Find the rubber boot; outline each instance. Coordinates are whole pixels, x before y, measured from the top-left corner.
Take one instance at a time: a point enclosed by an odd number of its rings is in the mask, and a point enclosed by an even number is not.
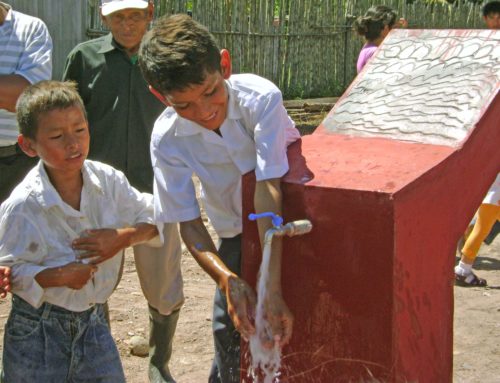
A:
[[[168,366],[172,353],[172,348],[173,338],[177,324],[180,310],[177,310],[168,315],[163,315],[149,305],[149,330],[150,334],[149,341],[149,381],[152,383],[176,383],[171,374]]]

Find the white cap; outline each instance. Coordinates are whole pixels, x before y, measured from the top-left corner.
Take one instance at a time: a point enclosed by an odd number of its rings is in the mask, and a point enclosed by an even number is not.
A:
[[[103,16],[106,16],[117,11],[129,8],[140,9],[146,9],[149,4],[149,0],[101,0],[101,12]]]

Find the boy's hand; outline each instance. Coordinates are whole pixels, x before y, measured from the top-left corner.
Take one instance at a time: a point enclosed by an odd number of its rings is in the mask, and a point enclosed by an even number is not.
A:
[[[89,259],[91,264],[96,264],[101,263],[117,254],[119,252],[128,246],[129,238],[124,230],[116,229],[97,229],[93,230],[87,230],[83,236],[74,240],[72,244],[73,249],[80,251],[79,259]]]
[[[62,272],[66,281],[65,285],[72,289],[78,290],[84,287],[93,276],[97,270],[97,266],[90,264],[86,264],[75,262],[66,265],[61,268],[61,272]]]
[[[251,287],[242,279],[236,276],[231,276],[228,280],[226,295],[228,307],[228,312],[236,329],[246,341],[255,333],[255,328],[252,322],[255,316],[256,297]]]
[[[264,300],[263,309],[264,310],[263,315],[267,322],[271,334],[262,333],[264,334],[259,334],[262,344],[267,348],[272,348],[277,343],[281,348],[291,340],[294,319],[292,314],[282,297],[281,293],[269,292]]]
[[[10,268],[6,266],[0,266],[0,296],[1,298],[5,298],[7,294],[7,292],[9,292],[11,288],[10,283]]]

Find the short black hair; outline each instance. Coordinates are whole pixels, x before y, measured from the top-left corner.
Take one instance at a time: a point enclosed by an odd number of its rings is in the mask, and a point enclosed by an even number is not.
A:
[[[221,58],[220,51],[215,40],[206,27],[195,21],[189,15],[183,14],[162,17],[155,22],[151,30],[144,35],[139,51],[139,64],[144,77],[149,84],[163,95],[175,90],[183,90],[193,85],[198,85],[203,83],[207,75],[221,70],[220,64]]]
[[[74,82],[64,82],[49,80],[44,80],[29,86],[22,92],[17,101],[16,106],[16,115],[19,128],[21,134],[26,137],[35,140],[38,126],[38,119],[40,115],[56,109],[65,109],[74,106],[80,107],[86,119],[86,113],[84,104],[77,90],[77,84]]]
[[[483,6],[481,10],[482,16],[485,17],[493,13],[500,13],[500,1],[490,1],[483,5]]]

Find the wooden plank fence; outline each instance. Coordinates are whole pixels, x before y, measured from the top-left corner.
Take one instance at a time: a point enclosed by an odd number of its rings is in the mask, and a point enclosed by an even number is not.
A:
[[[355,62],[364,41],[352,29],[352,22],[372,5],[385,4],[397,10],[398,14],[408,20],[410,28],[482,28],[483,24],[480,15],[480,1],[455,0],[453,4],[432,0],[266,0],[154,0],[156,17],[167,14],[188,12],[197,20],[208,27],[215,36],[221,48],[227,48],[231,53],[234,73],[253,72],[276,82],[287,99],[298,98],[340,96],[356,75]],[[54,41],[54,78],[60,78],[65,58],[70,49],[79,42],[106,33],[101,23],[99,13],[99,0],[9,0],[13,7],[23,12],[40,17],[47,23]]]

